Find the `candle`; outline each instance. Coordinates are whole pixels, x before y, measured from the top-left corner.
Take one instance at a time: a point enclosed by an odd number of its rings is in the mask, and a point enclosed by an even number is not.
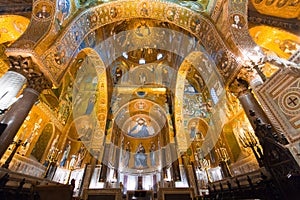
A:
[[[69,161],[67,161],[66,164],[66,169],[69,169]]]
[[[25,137],[27,129],[27,126],[26,128],[27,125],[24,125],[24,129],[22,134],[20,138],[21,141],[23,141]]]

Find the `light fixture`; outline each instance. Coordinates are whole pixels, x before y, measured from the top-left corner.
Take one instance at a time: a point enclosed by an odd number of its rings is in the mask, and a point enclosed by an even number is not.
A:
[[[18,97],[18,94],[22,88],[26,81],[26,78],[22,75],[16,72],[12,71],[7,71],[0,79],[0,109],[2,112],[6,110],[14,103],[18,100],[17,95]]]
[[[165,172],[164,179],[164,181],[169,181],[168,176]]]
[[[140,58],[139,63],[140,64],[146,64],[146,60],[144,58]]]
[[[157,60],[159,60],[163,58],[163,54],[162,53],[158,53],[157,56]]]
[[[261,47],[257,46],[253,48],[255,49],[254,50],[258,52],[259,52],[260,48]]]
[[[122,55],[124,58],[128,59],[128,56],[127,52],[123,52]]]
[[[114,176],[113,178],[112,176],[111,183],[116,183],[117,182],[117,178]]]

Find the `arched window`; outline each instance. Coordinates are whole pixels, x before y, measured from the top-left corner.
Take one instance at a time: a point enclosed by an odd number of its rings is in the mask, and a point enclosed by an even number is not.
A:
[[[218,97],[214,88],[211,88],[210,90],[210,94],[214,104],[217,104],[218,100]]]

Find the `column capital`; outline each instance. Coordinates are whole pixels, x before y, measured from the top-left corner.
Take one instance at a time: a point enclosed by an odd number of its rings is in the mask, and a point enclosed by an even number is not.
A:
[[[10,70],[21,74],[26,77],[27,81],[27,87],[31,88],[35,90],[40,93],[42,90],[51,88],[52,84],[44,75],[40,70],[37,64],[33,61],[31,57],[23,57],[19,55],[20,56],[10,56],[8,57],[10,64]]]
[[[249,85],[248,82],[243,79],[237,78],[230,84],[229,88],[230,92],[231,92],[237,97],[238,97],[251,91],[248,89]]]
[[[241,69],[236,77],[236,78],[229,86],[229,90],[233,93],[238,97],[243,94],[250,92],[249,86],[253,87],[252,88],[262,84],[263,82],[262,78],[260,76],[257,71],[253,66],[247,65]]]

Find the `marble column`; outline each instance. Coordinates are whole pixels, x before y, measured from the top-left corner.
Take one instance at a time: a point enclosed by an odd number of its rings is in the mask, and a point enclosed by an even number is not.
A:
[[[256,99],[250,88],[250,86],[253,88],[257,87],[260,84],[262,84],[262,82],[258,80],[257,75],[254,73],[248,72],[250,71],[241,70],[240,74],[237,77],[231,84],[229,88],[231,92],[235,94],[239,100],[244,110],[246,115],[250,122],[254,130],[255,130],[258,124],[264,124],[269,125],[271,131],[275,133],[276,132],[274,128],[272,126],[270,121],[265,112],[260,105]],[[258,131],[255,132],[258,138],[261,138],[267,136],[261,132],[257,132]]]
[[[174,181],[181,181],[180,173],[179,164],[178,157],[175,145],[174,143],[170,143],[170,148],[172,160],[173,161],[172,164],[172,171],[173,177],[172,177]]]
[[[127,192],[127,187],[128,189],[127,185],[128,181],[128,176],[126,175],[124,175],[123,184],[124,185],[124,189],[123,194],[126,194]]]
[[[38,99],[39,93],[37,92],[33,89],[29,88],[25,88],[22,94],[23,96],[22,98],[17,101],[5,115],[1,120],[1,124],[6,124],[7,126],[3,133],[1,134],[0,139],[0,157],[2,157],[9,145],[12,143],[15,136],[32,107],[33,105],[36,101]]]
[[[255,81],[256,76],[248,73],[250,72],[242,69],[238,76],[230,86],[230,90],[238,97],[255,131],[255,133],[259,140],[263,150],[263,154],[262,164],[271,176],[270,182],[276,189],[276,196],[280,199],[292,199],[300,195],[299,189],[295,186],[299,183],[300,168],[289,149],[285,145],[289,143],[284,136],[276,131],[276,130],[272,125],[265,112],[259,104],[249,88],[255,89],[255,88],[259,83],[259,81]],[[261,150],[259,154],[262,155]]]
[[[157,193],[157,184],[158,186],[157,180],[157,176],[155,173],[152,178],[153,182],[152,188],[154,193]]]
[[[189,162],[185,151],[181,156],[181,160],[182,160],[183,167],[185,174],[185,175],[187,179],[187,183],[191,188],[191,184],[188,172],[188,167],[190,163]]]
[[[268,118],[263,110],[257,101],[252,93],[251,93],[249,89],[246,93],[244,93],[238,97],[239,100],[244,110],[245,110],[246,114],[249,119],[253,118],[254,114],[255,114],[256,117],[260,118],[262,123],[270,124],[270,122]],[[253,120],[249,120],[253,127],[254,125],[255,127],[255,123]]]
[[[107,178],[107,171],[108,169],[107,165],[106,165],[103,163],[101,163],[101,169],[100,173],[99,182],[106,182]]]
[[[27,87],[23,91],[20,99],[11,106],[10,108],[1,119],[0,123],[6,125],[6,127],[2,133],[0,137],[0,157],[2,157],[9,146],[13,141],[14,138],[22,124],[25,119],[32,108],[32,107],[37,100],[41,91],[46,88],[50,88],[52,84],[49,80],[44,77],[43,73],[40,72],[38,66],[34,64],[30,58],[24,58],[19,56],[17,57],[9,57],[10,61],[12,67],[11,68],[17,72],[23,75],[27,78]]]

